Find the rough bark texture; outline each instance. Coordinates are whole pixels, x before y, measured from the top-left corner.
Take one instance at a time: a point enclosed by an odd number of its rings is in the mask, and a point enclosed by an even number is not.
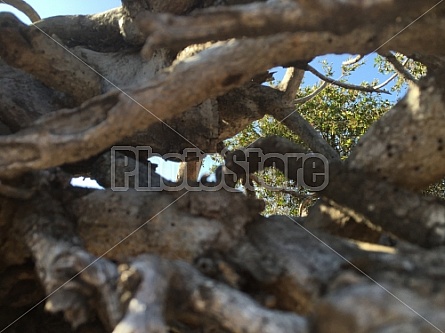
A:
[[[445,170],[437,166],[445,163],[444,143],[445,141],[443,129],[445,125],[445,119],[443,99],[443,76],[430,77],[420,82],[418,86],[411,86],[410,90],[405,98],[399,102],[396,106],[382,117],[363,137],[349,159],[350,167],[378,173],[382,178],[390,180],[397,184],[412,188],[422,188],[445,176]],[[431,135],[423,135],[418,129],[427,129]],[[396,160],[397,164],[391,163],[392,158]]]
[[[11,14],[2,14],[1,19],[1,35],[0,43],[6,46],[1,49],[0,56],[10,65],[21,69],[28,72],[48,86],[62,92],[69,93],[78,104],[100,93],[100,77],[93,71],[86,69],[84,64],[78,61],[73,61],[73,55],[69,53],[54,40],[50,38],[35,27],[28,27],[19,21]]]
[[[0,313],[0,332],[154,332],[251,332],[344,333],[445,332],[443,309],[445,302],[445,203],[417,192],[445,177],[444,48],[445,6],[435,1],[393,0],[389,1],[309,0],[291,1],[163,1],[151,0],[123,1],[123,6],[97,15],[55,17],[43,19],[22,1],[8,1],[37,22],[28,27],[9,14],[0,13]],[[294,100],[309,60],[328,53],[365,54],[376,51],[386,55],[390,50],[400,52],[426,64],[429,74],[417,82],[413,79],[408,94],[370,128],[346,161],[340,161],[335,151],[293,107],[304,100]],[[282,169],[290,179],[318,185],[321,199],[306,217],[260,215],[265,203],[233,188],[240,179],[248,187],[250,173],[272,166]],[[216,181],[196,180],[201,156],[221,150],[223,142],[268,113],[299,135],[312,152],[324,155],[309,165],[297,157],[309,150],[280,137],[261,138],[242,149],[225,154],[225,165],[216,168]],[[152,153],[179,153],[194,149],[182,164],[195,167],[183,172],[175,183],[156,174],[156,165],[147,163],[148,151],[134,146],[149,146]],[[261,85],[271,77],[266,71],[279,64],[290,69],[279,87]],[[74,188],[69,179],[80,175],[93,177],[104,189]],[[295,154],[286,163],[273,157],[260,166],[252,151],[268,154]],[[319,171],[330,179],[313,177]]]

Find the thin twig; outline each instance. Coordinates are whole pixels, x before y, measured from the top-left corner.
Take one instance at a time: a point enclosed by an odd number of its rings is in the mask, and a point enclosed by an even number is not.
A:
[[[308,95],[301,98],[295,100],[294,103],[297,104],[303,104],[307,102],[319,94],[328,84],[326,81],[322,81],[322,83],[318,88]]]
[[[360,55],[360,54],[355,57],[347,60],[343,62],[342,63],[342,67],[349,66],[355,64],[360,61],[363,57],[363,55]]]
[[[405,67],[409,60],[407,57],[403,63],[399,62],[394,54],[390,53],[384,55],[387,61],[391,64],[398,74],[405,78],[406,80],[410,81],[415,84],[419,83],[418,82],[418,81]]]
[[[375,87],[373,88],[380,89],[387,85],[399,75],[398,73],[394,73],[394,74],[390,76],[387,80],[376,86],[373,86]]]
[[[307,65],[307,70],[309,71],[321,79],[331,84],[336,85],[343,88],[348,89],[361,91],[373,93],[382,93],[389,94],[389,92],[385,90],[377,89],[373,87],[367,87],[356,85],[345,83],[328,77],[317,71],[316,69],[309,65]]]

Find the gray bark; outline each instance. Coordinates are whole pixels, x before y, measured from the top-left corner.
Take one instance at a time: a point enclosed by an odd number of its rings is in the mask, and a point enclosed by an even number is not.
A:
[[[445,20],[443,7],[432,1],[267,1],[146,1],[123,1],[123,7],[96,15],[47,18],[36,23],[36,27],[26,26],[9,14],[0,14],[0,84],[0,330],[46,332],[331,332],[435,332],[443,330],[445,214],[444,202],[415,192],[445,177],[443,146],[444,108],[444,43],[441,37]],[[222,180],[234,187],[238,178],[249,184],[249,174],[259,168],[250,160],[248,173],[235,162],[245,159],[249,148],[259,148],[264,153],[306,153],[308,149],[278,137],[264,138],[225,156],[226,164],[216,170],[217,183],[196,179],[196,174],[186,176],[189,190],[159,191],[160,185],[179,186],[160,177],[145,155],[118,154],[111,160],[112,145],[151,146],[154,152],[169,153],[195,147],[204,154],[218,151],[224,141],[267,113],[274,116],[299,135],[312,151],[324,154],[329,162],[329,184],[318,193],[323,199],[306,219],[289,216],[260,216],[265,203],[233,189],[219,190]],[[307,61],[317,56],[330,53],[366,54],[377,49],[384,54],[392,50],[409,55],[428,66],[428,75],[412,85],[407,95],[363,136],[348,160],[340,162],[336,153],[307,121],[291,107]],[[276,65],[292,66],[297,73],[278,89],[260,84],[270,76],[265,72]],[[74,188],[68,183],[73,175],[88,175],[97,180],[104,190]],[[291,180],[302,166],[294,161],[286,165]],[[395,239],[395,246],[381,246],[384,237]],[[425,16],[392,39],[395,35],[425,12]],[[314,170],[304,169],[303,176],[309,181]],[[112,185],[129,187],[128,191],[113,191]]]

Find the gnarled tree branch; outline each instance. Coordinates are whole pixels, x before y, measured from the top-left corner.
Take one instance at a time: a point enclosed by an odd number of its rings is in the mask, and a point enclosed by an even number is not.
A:
[[[152,332],[165,332],[167,328],[164,316],[177,319],[190,324],[199,321],[202,326],[215,326],[231,332],[242,332],[255,333],[260,331],[266,333],[285,332],[308,333],[308,324],[306,320],[298,315],[265,309],[248,297],[224,284],[216,282],[202,275],[190,266],[182,262],[164,260],[151,256],[141,256],[132,261],[131,266],[139,272],[143,281],[139,287],[134,298],[130,303],[129,310],[114,332],[119,333],[126,333],[142,330]],[[173,294],[168,290],[172,288],[177,291]],[[143,303],[145,311],[139,309]]]
[[[224,43],[219,43],[191,58],[174,66],[169,74],[161,75],[143,88],[129,92],[136,104],[125,95],[118,99],[117,95],[106,95],[71,111],[63,111],[49,120],[39,122],[33,129],[0,139],[0,147],[5,151],[1,155],[0,174],[4,176],[13,176],[30,169],[39,169],[87,158],[105,149],[122,138],[147,127],[159,119],[167,119],[204,100],[224,93],[250,80],[255,74],[260,73],[277,64],[285,64],[300,59],[309,59],[321,53],[345,52],[366,53],[386,40],[394,27],[375,35],[375,30],[365,28],[355,29],[340,36],[330,33],[280,34],[266,38],[246,39]],[[422,21],[412,27],[411,33],[392,40],[383,47],[407,53],[414,52],[417,47],[425,48],[425,52],[435,52],[440,54],[445,48],[438,48],[439,44],[425,43],[424,32],[436,33],[433,26],[431,31],[425,28],[431,21]],[[85,112],[90,113],[90,119],[75,129],[71,128],[72,120]],[[156,116],[154,117],[140,109],[140,104]],[[187,88],[192,84],[196,89],[192,95]],[[83,150],[79,150],[79,143],[85,143]],[[381,15],[382,6],[374,9]],[[202,77],[202,68],[206,68],[206,76]],[[39,133],[39,141],[35,142],[35,133]],[[169,98],[173,90],[175,94],[175,99]],[[221,72],[221,64],[227,64]],[[50,133],[57,133],[57,139]],[[114,98],[113,105],[108,104]],[[410,1],[407,5],[414,6]]]
[[[131,46],[126,43],[125,39],[120,30],[119,20],[126,20],[125,16],[121,7],[119,7],[105,12],[92,15],[74,15],[56,16],[43,19],[35,24],[37,28],[41,29],[50,36],[57,36],[58,40],[68,47],[81,46],[93,50],[104,52],[112,52],[127,48]]]
[[[287,104],[292,104],[295,98],[296,94],[300,87],[304,75],[304,71],[293,67],[289,67],[286,72],[283,78],[278,87],[278,89],[284,91],[283,99],[289,103]]]
[[[257,3],[240,6],[212,8],[195,13],[187,17],[179,17],[168,14],[156,15],[148,13],[141,13],[138,18],[140,31],[148,37],[147,49],[155,49],[159,47],[171,47],[177,50],[191,44],[201,43],[213,40],[223,40],[231,38],[268,36],[279,33],[304,31],[315,32],[330,31],[336,34],[346,34],[359,26],[376,29],[375,22],[379,22],[380,28],[384,26],[393,30],[400,31],[406,23],[410,23],[419,16],[419,14],[431,9],[437,2],[430,0],[425,2],[405,1],[400,0],[391,2],[379,1],[370,3],[358,3],[354,1],[345,1],[331,0],[314,2],[274,1],[263,3]],[[404,15],[404,19],[394,23],[402,11]]]
[[[7,46],[0,49],[0,55],[3,60],[13,67],[19,68],[33,75],[48,86],[71,95],[78,104],[94,96],[100,94],[101,87],[100,83],[101,79],[97,74],[89,69],[80,61],[74,57],[51,37],[41,32],[36,27],[28,27],[19,21],[16,17],[11,14],[5,13],[0,13],[0,43]]]
[[[29,4],[22,0],[2,0],[1,2],[5,4],[7,4],[17,9],[25,14],[31,21],[31,22],[35,22],[41,20],[40,16],[39,15]]]

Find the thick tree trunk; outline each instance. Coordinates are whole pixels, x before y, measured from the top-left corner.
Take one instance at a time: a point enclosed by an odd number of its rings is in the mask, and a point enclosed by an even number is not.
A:
[[[443,201],[416,192],[444,177],[444,40],[438,37],[443,33],[445,10],[434,1],[248,1],[137,1],[123,1],[123,7],[97,15],[47,18],[27,27],[10,14],[0,13],[0,259],[0,332],[268,332],[341,333],[436,332],[445,330],[443,311],[445,304],[445,207]],[[294,98],[310,58],[329,53],[367,54],[377,49],[381,52],[396,50],[423,62],[428,68],[428,77],[413,82],[407,95],[362,137],[348,160],[341,162],[334,150],[294,108]],[[221,143],[266,114],[273,115],[301,137],[311,150],[325,157],[307,168],[297,159],[275,164],[292,179],[310,182],[316,170],[330,179],[317,192],[323,198],[305,219],[288,216],[260,216],[265,204],[233,188],[240,178],[248,185],[249,174],[280,160],[272,160],[260,167],[248,154],[255,148],[266,154],[306,154],[307,149],[280,137],[263,138],[225,156],[226,163],[216,170],[216,182],[196,181],[200,165],[191,157],[180,182],[166,181],[146,161],[149,153],[184,153],[192,147],[198,156],[219,151]],[[264,72],[277,65],[293,66],[286,81],[278,87],[261,85],[270,75]],[[104,190],[72,188],[70,178],[80,175],[94,177]],[[39,16],[20,1],[11,1],[35,20]],[[391,247],[380,244],[385,237],[393,242]],[[368,87],[361,90],[380,92]]]

